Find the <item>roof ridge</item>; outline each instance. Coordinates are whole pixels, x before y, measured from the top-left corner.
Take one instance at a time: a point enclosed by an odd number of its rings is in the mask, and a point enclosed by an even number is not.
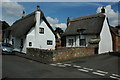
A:
[[[33,14],[35,13],[35,11],[31,13],[22,18],[19,19],[14,22],[13,24],[22,20],[27,18]]]
[[[94,14],[85,16],[77,17],[70,21],[72,22],[80,20],[84,20],[93,18],[100,17],[104,16],[105,15],[101,13],[98,13]],[[103,16],[100,16],[101,15]]]
[[[35,10],[35,11],[29,14],[28,14],[22,18],[19,19],[15,21],[12,25],[13,25],[13,24],[18,22],[31,16],[35,14],[36,11],[38,11],[43,12],[41,10]]]

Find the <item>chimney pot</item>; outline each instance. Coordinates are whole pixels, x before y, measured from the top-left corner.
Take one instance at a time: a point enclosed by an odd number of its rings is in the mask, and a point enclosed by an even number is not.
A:
[[[105,9],[104,6],[102,6],[101,11],[101,13],[105,13]]]
[[[37,10],[40,10],[40,6],[38,4],[37,6]]]
[[[67,21],[67,26],[69,26],[70,22],[70,18],[68,16]]]

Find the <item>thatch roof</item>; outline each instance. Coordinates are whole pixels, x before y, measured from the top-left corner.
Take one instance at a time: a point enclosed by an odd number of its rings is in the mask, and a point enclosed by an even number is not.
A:
[[[105,15],[101,13],[97,13],[97,14],[90,15],[81,17],[75,18],[74,19],[70,21],[70,24],[65,31],[64,35],[66,36],[69,35],[76,35],[81,33],[77,32],[78,29],[80,29],[84,30],[84,32],[83,34],[100,34],[103,24],[105,17]]]
[[[35,11],[30,14],[16,21],[15,21],[11,27],[11,31],[13,36],[16,37],[20,37],[27,34],[32,27],[35,27],[36,20],[35,19],[35,12],[37,11]],[[40,10],[39,10],[41,13],[41,17],[40,15],[41,19],[43,19],[52,32],[55,34],[53,29],[48,22],[45,17],[42,11]]]

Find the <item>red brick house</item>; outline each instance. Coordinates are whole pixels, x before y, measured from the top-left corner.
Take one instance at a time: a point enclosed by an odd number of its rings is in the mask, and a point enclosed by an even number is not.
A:
[[[112,33],[113,45],[113,50],[116,51],[120,51],[120,25],[119,25],[115,27],[110,27],[111,33]]]

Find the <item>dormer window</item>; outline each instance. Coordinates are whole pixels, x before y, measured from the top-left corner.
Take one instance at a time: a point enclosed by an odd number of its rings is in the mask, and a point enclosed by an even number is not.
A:
[[[40,34],[44,34],[44,28],[41,28],[40,26],[39,31]]]

